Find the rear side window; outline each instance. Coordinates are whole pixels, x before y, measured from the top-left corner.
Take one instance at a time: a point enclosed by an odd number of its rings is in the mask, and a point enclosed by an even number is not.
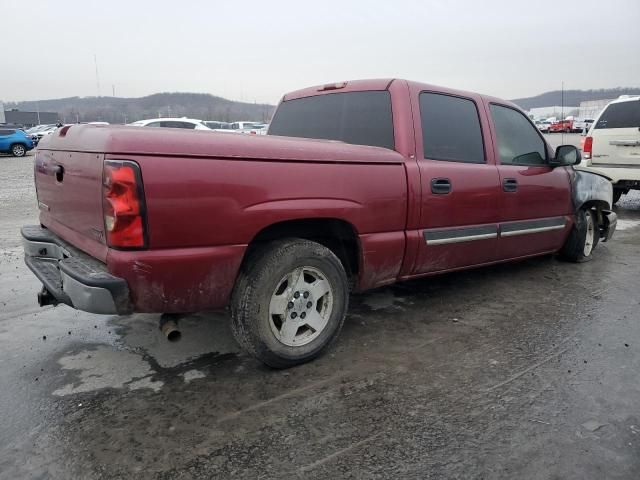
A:
[[[13,134],[15,132],[12,130],[7,130],[4,129],[0,130],[0,136],[8,136]]]
[[[621,128],[629,128],[640,127],[640,100],[638,101],[630,101],[610,104],[603,112],[598,121],[594,129]]]
[[[394,139],[391,102],[389,91],[365,91],[327,94],[285,101],[281,103],[277,110],[269,128],[269,135],[277,135],[321,139],[338,140],[353,144],[376,146],[394,149]]]
[[[514,109],[499,105],[491,104],[490,109],[496,133],[500,162],[504,165],[543,165],[547,164],[545,144],[537,130],[522,113]]]
[[[474,163],[484,163],[485,159],[481,128],[477,109],[475,103],[471,100],[447,95],[431,93],[420,93],[420,106],[424,152],[424,157],[428,159]]]

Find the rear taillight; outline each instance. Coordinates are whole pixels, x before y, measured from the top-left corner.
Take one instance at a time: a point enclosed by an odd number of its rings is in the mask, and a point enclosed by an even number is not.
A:
[[[143,248],[147,247],[146,222],[146,208],[142,180],[139,167],[135,162],[127,161],[105,161],[103,173],[103,208],[104,220],[107,243],[110,247],[128,249]]]
[[[587,160],[591,160],[592,158],[593,142],[593,137],[589,136],[587,136],[584,141],[583,152],[583,158]]]

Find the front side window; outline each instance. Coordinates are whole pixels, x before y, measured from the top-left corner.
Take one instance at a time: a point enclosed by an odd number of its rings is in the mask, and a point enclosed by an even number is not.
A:
[[[472,163],[484,163],[485,159],[482,133],[477,109],[475,104],[472,100],[448,95],[432,93],[420,93],[420,107],[424,152],[424,157],[428,159]]]
[[[491,104],[490,109],[496,133],[500,162],[504,165],[547,165],[545,144],[536,129],[523,114],[514,109],[499,105]]]
[[[603,111],[594,129],[623,128],[636,128],[640,127],[640,100],[636,101],[629,101],[611,104]]]
[[[389,91],[361,91],[326,94],[284,101],[280,104],[270,125],[269,135],[277,135],[320,139],[337,140],[352,144],[375,146],[394,149],[394,138],[391,101]]]

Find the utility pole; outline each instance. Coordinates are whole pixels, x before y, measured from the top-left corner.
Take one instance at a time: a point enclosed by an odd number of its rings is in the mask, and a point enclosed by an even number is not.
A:
[[[42,124],[41,123],[40,119],[39,104],[40,103],[36,102],[37,118],[38,125]]]
[[[100,85],[98,68],[97,59],[97,55],[95,54],[94,53],[95,72],[96,76],[97,92],[98,97],[100,97]]]
[[[562,81],[561,86],[561,120],[564,121],[564,81]],[[564,127],[561,133],[562,137],[561,138],[561,142],[563,145],[564,141]]]
[[[116,85],[112,84],[112,96],[115,97],[115,86]]]

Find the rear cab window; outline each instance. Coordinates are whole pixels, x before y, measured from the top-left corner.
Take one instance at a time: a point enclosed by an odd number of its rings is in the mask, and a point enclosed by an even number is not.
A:
[[[613,103],[606,107],[600,116],[595,126],[595,129],[631,128],[640,128],[640,99],[638,100],[626,101],[618,103]]]
[[[546,146],[537,128],[518,110],[506,106],[495,104],[490,104],[491,116],[494,124],[500,162],[503,165],[523,165],[540,166],[548,164]]]
[[[278,108],[269,127],[269,135],[276,135],[318,139],[337,140],[352,144],[375,146],[392,149],[395,147],[390,93],[386,91],[358,91],[326,94],[283,101]]]
[[[470,99],[445,94],[422,92],[419,98],[423,141],[424,159],[470,163],[485,163],[485,154],[479,115],[475,102]]]

